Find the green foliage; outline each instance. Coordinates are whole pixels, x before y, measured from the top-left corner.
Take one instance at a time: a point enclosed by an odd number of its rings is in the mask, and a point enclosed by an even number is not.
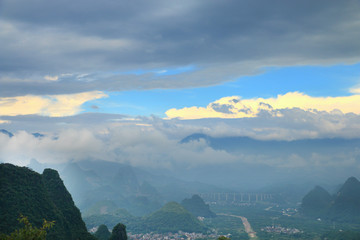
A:
[[[213,229],[217,229],[217,233],[221,235],[224,235],[231,234],[232,239],[239,239],[244,240],[249,239],[248,234],[246,233],[241,219],[229,216],[224,216],[220,215],[215,218],[213,218],[205,219],[204,222],[209,228]]]
[[[184,199],[181,203],[181,205],[195,216],[208,217],[216,217],[216,214],[215,214],[210,210],[209,205],[205,204],[204,200],[198,195],[193,195],[192,198],[188,199]]]
[[[323,189],[321,187],[317,187],[311,191],[303,198],[302,203],[301,211],[305,216],[316,217],[314,218],[320,217],[329,220],[333,221],[348,222],[356,222],[360,223],[360,182],[354,177],[350,177],[343,185],[334,198],[334,199]]]
[[[112,233],[110,239],[111,240],[127,240],[126,226],[123,224],[119,223],[113,228]]]
[[[183,207],[179,203],[173,202],[168,203],[159,210],[150,215],[144,219],[147,231],[166,232],[178,232],[179,230],[187,232],[202,232],[206,231],[206,227],[189,212]]]
[[[327,233],[326,233],[322,235],[321,239],[334,240],[359,240],[360,238],[360,232],[356,231],[332,231]]]
[[[80,239],[87,240],[94,239],[92,235],[88,233],[79,211],[75,206],[70,194],[66,189],[56,170],[46,169],[42,175],[24,167],[19,167],[9,164],[0,164],[0,233],[8,234],[21,227],[20,223],[16,220],[20,214],[27,216],[29,220],[35,227],[39,228],[43,225],[42,219],[49,219],[57,223],[50,229],[47,235],[47,240],[65,240]]]
[[[106,225],[102,224],[103,225],[100,225],[98,229],[95,233],[94,236],[99,240],[109,240],[109,239],[111,235],[111,234],[108,229]]]
[[[25,225],[21,228],[16,230],[12,233],[8,235],[4,235],[0,236],[0,240],[45,240],[47,234],[46,230],[52,228],[54,224],[54,221],[48,221],[44,220],[41,228],[34,227],[29,221],[27,217],[21,215],[19,219],[18,218],[19,223],[23,224]]]

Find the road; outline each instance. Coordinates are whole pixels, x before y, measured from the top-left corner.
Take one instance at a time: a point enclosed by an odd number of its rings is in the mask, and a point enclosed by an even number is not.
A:
[[[254,230],[252,229],[250,224],[246,217],[234,215],[226,214],[222,213],[218,213],[220,214],[216,214],[218,215],[234,217],[239,218],[242,220],[244,227],[246,232],[250,238],[250,239],[254,239],[258,237],[256,237],[256,232],[252,231]]]

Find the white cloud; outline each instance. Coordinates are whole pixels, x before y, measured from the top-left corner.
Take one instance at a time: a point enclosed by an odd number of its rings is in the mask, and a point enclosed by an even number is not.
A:
[[[275,98],[270,98],[242,99],[238,96],[224,97],[216,101],[211,103],[206,107],[199,107],[195,106],[191,107],[187,107],[180,109],[169,109],[166,113],[168,118],[192,119],[211,118],[253,118],[265,112],[275,117],[281,117],[279,110],[298,108],[307,111],[323,111],[336,114],[338,110],[344,113],[351,113],[360,114],[360,95],[356,95],[340,97],[314,97],[298,92],[290,92],[283,95],[279,95]]]
[[[43,78],[46,80],[51,81],[56,81],[60,78],[57,76],[53,76],[47,75]]]
[[[12,122],[8,120],[4,120],[0,119],[0,124],[9,124]]]
[[[78,113],[82,110],[81,107],[85,102],[101,98],[108,96],[102,92],[96,91],[92,92],[87,92],[74,94],[60,95],[38,96],[34,96],[30,95],[26,96],[10,97],[0,98],[0,112],[2,116],[11,116],[22,115],[35,114],[54,117],[69,116],[74,115]]]

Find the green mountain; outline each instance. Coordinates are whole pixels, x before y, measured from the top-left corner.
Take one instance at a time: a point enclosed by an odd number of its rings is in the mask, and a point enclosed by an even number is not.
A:
[[[9,164],[0,164],[0,233],[8,234],[21,226],[19,224],[17,220],[21,214],[28,217],[29,221],[37,227],[41,227],[44,219],[51,221],[55,221],[55,225],[49,232],[47,239],[71,240],[72,239],[94,239],[92,235],[87,232],[85,225],[81,218],[80,212],[75,206],[71,196],[65,187],[57,171],[50,169],[45,169],[43,174],[39,174],[25,167],[19,167]]]
[[[206,218],[212,217],[216,217],[216,214],[211,211],[209,205],[205,204],[204,200],[198,195],[193,195],[192,198],[188,199],[184,199],[181,203],[181,205],[195,216],[208,217]]]
[[[320,217],[324,216],[327,212],[330,206],[332,200],[332,196],[323,188],[319,186],[317,186],[312,190],[303,198],[301,208],[302,213],[309,216]]]
[[[159,210],[144,218],[145,225],[148,231],[165,232],[178,232],[179,230],[187,232],[203,232],[207,230],[204,225],[188,211],[182,206],[178,203],[174,202],[170,202],[165,205]]]
[[[343,185],[338,192],[335,199],[334,203],[331,207],[331,213],[334,219],[347,220],[351,221],[356,220],[360,221],[360,182],[354,177],[350,177]]]
[[[102,200],[104,201],[100,201],[94,204],[89,208],[86,211],[82,212],[82,216],[85,217],[91,216],[94,215],[100,215],[111,214],[115,212],[118,208],[116,204],[112,201],[108,200]]]
[[[323,217],[330,220],[335,221],[356,222],[360,222],[360,182],[354,177],[350,177],[342,186],[334,197],[331,197],[330,194],[320,187],[317,187],[311,191],[303,198],[301,208],[302,213],[307,216],[314,217]]]
[[[109,239],[111,235],[111,234],[106,225],[102,224],[103,225],[100,225],[94,235],[98,240],[109,240]]]

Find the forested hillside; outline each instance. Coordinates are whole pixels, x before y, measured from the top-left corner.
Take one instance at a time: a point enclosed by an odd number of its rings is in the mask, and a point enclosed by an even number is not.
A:
[[[92,235],[87,232],[85,225],[81,218],[80,212],[74,204],[71,196],[65,187],[56,170],[49,169],[45,169],[43,174],[39,174],[25,167],[19,167],[9,164],[0,164],[0,233],[8,234],[16,229],[21,227],[18,221],[20,214],[28,217],[29,221],[37,227],[41,227],[44,219],[51,221],[55,221],[55,226],[48,232],[47,239],[62,239],[66,240],[73,239],[94,239]]]

